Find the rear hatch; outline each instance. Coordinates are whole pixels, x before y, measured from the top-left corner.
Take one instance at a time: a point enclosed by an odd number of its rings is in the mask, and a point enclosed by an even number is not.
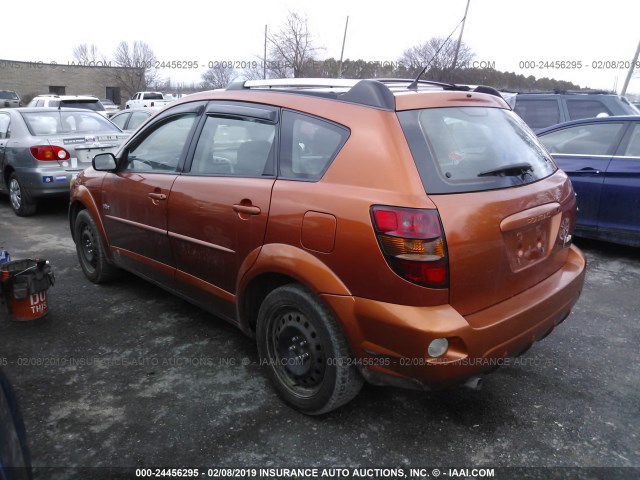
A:
[[[69,171],[81,170],[90,166],[93,158],[98,153],[115,152],[129,135],[123,132],[110,122],[100,115],[94,112],[78,110],[62,110],[41,109],[33,112],[23,112],[22,114],[32,135],[38,139],[32,149],[32,153],[37,159],[47,161],[57,161],[60,166]]]
[[[426,191],[439,211],[448,249],[449,267],[450,304],[465,316],[498,303],[526,290],[556,272],[566,261],[571,232],[575,223],[575,197],[565,174],[558,170],[553,161],[523,122],[512,112],[505,109],[480,106],[463,106],[402,111],[398,115]]]

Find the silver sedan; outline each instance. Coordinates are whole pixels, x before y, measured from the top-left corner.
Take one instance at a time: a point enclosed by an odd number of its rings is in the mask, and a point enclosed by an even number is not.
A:
[[[19,216],[29,216],[35,213],[38,201],[48,197],[69,195],[70,182],[82,170],[91,165],[93,157],[98,153],[115,152],[129,135],[123,132],[100,114],[86,109],[54,108],[30,108],[0,109],[0,193],[8,193],[13,210]]]

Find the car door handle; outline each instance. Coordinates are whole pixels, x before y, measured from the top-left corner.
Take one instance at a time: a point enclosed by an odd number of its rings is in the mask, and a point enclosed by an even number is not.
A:
[[[600,170],[590,167],[585,167],[577,171],[577,172],[582,173],[589,173],[600,174]]]
[[[261,213],[261,211],[259,207],[251,205],[246,205],[234,204],[233,206],[233,210],[238,213],[250,215],[257,215]]]
[[[159,193],[155,193],[151,192],[153,193],[148,193],[148,197],[155,200],[166,200],[167,196],[165,194]]]

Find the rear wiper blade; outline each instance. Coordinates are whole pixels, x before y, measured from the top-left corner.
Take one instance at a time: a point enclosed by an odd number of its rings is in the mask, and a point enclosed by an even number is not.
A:
[[[479,173],[477,177],[488,176],[515,176],[524,174],[524,173],[533,171],[533,166],[528,163],[525,162],[521,163],[516,163],[499,167]]]

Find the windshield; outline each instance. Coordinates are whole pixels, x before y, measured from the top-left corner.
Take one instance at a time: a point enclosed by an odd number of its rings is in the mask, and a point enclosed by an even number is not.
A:
[[[74,111],[45,111],[41,112],[29,112],[21,113],[30,131],[34,135],[51,135],[73,133],[117,133],[121,132],[118,128],[99,114],[90,112]]]
[[[17,94],[15,92],[9,91],[0,91],[0,99],[4,99],[17,100],[18,98]]]
[[[519,117],[512,112],[504,109],[481,107],[450,107],[399,112],[398,115],[426,190],[429,194],[480,191],[527,184],[548,176],[557,169],[551,158]]]

